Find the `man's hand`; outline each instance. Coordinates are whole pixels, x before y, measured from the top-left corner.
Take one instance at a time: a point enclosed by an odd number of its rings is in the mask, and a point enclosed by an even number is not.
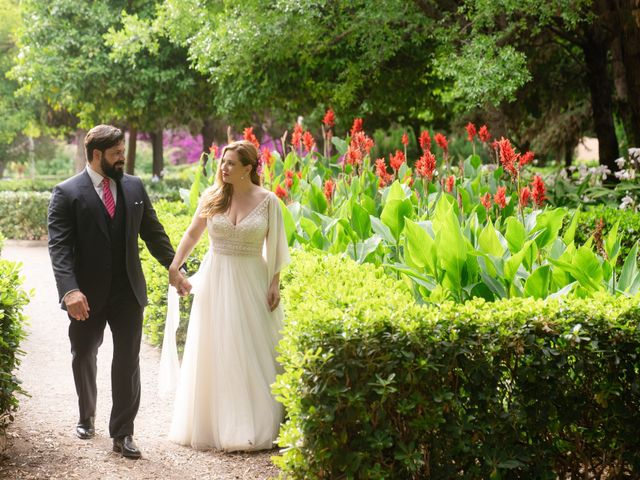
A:
[[[69,315],[76,320],[81,321],[88,319],[90,309],[85,295],[81,291],[77,290],[69,293],[65,296],[64,301]]]

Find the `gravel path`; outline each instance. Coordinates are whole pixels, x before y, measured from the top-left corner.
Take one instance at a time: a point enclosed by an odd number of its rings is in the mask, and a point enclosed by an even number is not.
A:
[[[25,311],[29,318],[28,336],[21,346],[25,353],[18,375],[30,397],[21,397],[16,419],[8,431],[8,449],[0,458],[0,478],[15,479],[234,479],[266,479],[278,476],[278,469],[272,465],[270,457],[278,451],[228,454],[214,451],[199,451],[173,444],[166,437],[170,419],[172,401],[159,399],[156,384],[160,351],[143,343],[141,352],[142,400],[136,423],[135,440],[144,454],[141,460],[124,459],[111,451],[111,440],[108,434],[108,418],[111,406],[110,367],[112,348],[110,332],[107,327],[98,359],[98,406],[95,438],[87,441],[76,438],[74,432],[77,419],[77,401],[72,376],[66,315],[58,306],[54,280],[45,243],[39,242],[15,242],[7,241],[2,251],[3,258],[22,262],[26,289],[35,289],[35,296]]]

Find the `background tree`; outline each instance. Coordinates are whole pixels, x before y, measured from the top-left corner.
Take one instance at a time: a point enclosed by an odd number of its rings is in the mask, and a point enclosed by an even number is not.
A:
[[[54,111],[67,111],[78,118],[77,127],[86,128],[98,123],[112,122],[130,130],[128,171],[132,171],[135,148],[136,131],[147,131],[160,140],[154,141],[154,175],[160,176],[162,169],[161,130],[168,124],[181,124],[192,115],[194,100],[200,105],[205,102],[192,72],[186,71],[186,53],[184,49],[168,44],[159,46],[156,55],[137,56],[134,63],[113,58],[111,50],[104,37],[110,30],[121,26],[122,11],[142,16],[154,14],[156,2],[148,1],[103,0],[92,2],[77,0],[26,0],[23,4],[24,23],[19,35],[20,51],[12,75],[21,85],[20,91],[23,95],[43,98]]]

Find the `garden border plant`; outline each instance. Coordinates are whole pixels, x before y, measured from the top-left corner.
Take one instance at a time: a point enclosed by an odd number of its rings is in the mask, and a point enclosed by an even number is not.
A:
[[[580,478],[587,473],[596,478],[638,474],[640,470],[640,417],[640,339],[638,298],[615,297],[602,294],[590,299],[559,299],[553,300],[513,299],[487,303],[479,299],[463,304],[446,303],[438,307],[416,306],[404,284],[394,281],[373,265],[358,265],[342,256],[298,252],[283,279],[287,322],[280,350],[285,372],[279,377],[275,390],[290,416],[281,433],[282,456],[275,459],[285,474],[297,478],[470,478]]]

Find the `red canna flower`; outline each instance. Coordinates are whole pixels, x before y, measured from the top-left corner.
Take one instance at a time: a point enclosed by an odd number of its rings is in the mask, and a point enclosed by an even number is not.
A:
[[[487,192],[482,196],[480,198],[481,203],[487,211],[491,208],[492,204],[492,198],[491,193]]]
[[[303,135],[302,141],[304,145],[307,152],[310,153],[315,145],[315,141],[313,137],[309,131],[305,131]]]
[[[332,196],[335,189],[335,185],[333,181],[329,178],[325,183],[323,188],[324,194],[328,201],[331,201]]]
[[[546,188],[543,180],[539,175],[535,175],[532,184],[532,194],[533,200],[535,205],[539,207],[543,204],[546,199],[545,192],[546,194]]]
[[[451,193],[453,189],[455,184],[455,180],[456,180],[454,175],[450,175],[446,180],[446,191],[450,193]]]
[[[210,153],[210,156],[213,158],[217,158],[219,150],[219,147],[214,143],[213,142],[209,149]]]
[[[434,137],[435,141],[437,144],[445,153],[448,152],[448,142],[445,136],[439,133],[436,133]]]
[[[353,147],[349,146],[345,155],[345,163],[353,165],[361,165],[363,157],[361,150]]]
[[[276,196],[282,200],[286,199],[288,197],[288,193],[286,189],[284,189],[281,185],[277,185],[275,192]]]
[[[297,123],[296,123],[293,134],[292,135],[291,144],[294,148],[298,149],[300,148],[300,144],[303,134],[303,129],[301,125]]]
[[[258,150],[260,149],[260,145],[256,137],[253,132],[253,127],[248,127],[243,130],[243,135],[244,139],[253,143]]]
[[[408,135],[405,133],[403,133],[401,140],[402,144],[406,147],[408,146],[409,142]]]
[[[398,171],[402,165],[403,164],[405,163],[406,159],[404,153],[398,150],[396,150],[395,155],[390,155],[390,163],[391,167],[394,171]]]
[[[424,152],[429,151],[430,151],[431,147],[431,139],[428,131],[426,130],[421,132],[419,140],[420,145]]]
[[[268,147],[263,147],[261,151],[261,163],[266,165],[270,168],[273,162],[273,156],[272,158],[271,152]]]
[[[519,162],[519,168],[521,168],[527,164],[532,162],[534,158],[534,153],[528,150],[525,154],[520,157]]]
[[[324,117],[322,121],[327,128],[328,129],[334,128],[333,127],[335,123],[335,115],[332,109],[330,107],[326,112]]]
[[[479,137],[482,142],[486,143],[490,140],[491,136],[486,125],[482,125],[479,130],[478,135]]]
[[[285,173],[285,178],[290,179],[292,179],[294,174],[294,172],[290,170],[286,170]]]
[[[354,137],[357,132],[361,132],[363,127],[363,120],[360,118],[355,118],[351,129],[351,137]]]
[[[476,127],[473,123],[469,122],[465,128],[466,128],[468,135],[468,141],[473,142],[474,138],[477,134]]]
[[[376,174],[379,179],[379,187],[383,187],[389,183],[393,180],[393,174],[388,173],[386,164],[384,158],[380,158],[375,161]]]
[[[421,177],[431,181],[436,167],[436,160],[434,155],[430,151],[426,151],[421,158],[415,163],[415,167],[417,174]]]
[[[502,209],[506,207],[506,187],[502,186],[498,187],[497,192],[494,196],[494,202]]]
[[[293,179],[291,178],[285,178],[285,184],[288,189],[290,189],[292,187],[293,183]]]
[[[520,194],[519,202],[520,208],[522,208],[526,207],[529,203],[531,199],[531,194],[532,196],[531,190],[527,187],[526,186],[521,189]]]
[[[499,157],[500,161],[506,171],[513,177],[517,176],[518,172],[519,158],[519,154],[516,154],[509,140],[503,137],[498,141]]]

